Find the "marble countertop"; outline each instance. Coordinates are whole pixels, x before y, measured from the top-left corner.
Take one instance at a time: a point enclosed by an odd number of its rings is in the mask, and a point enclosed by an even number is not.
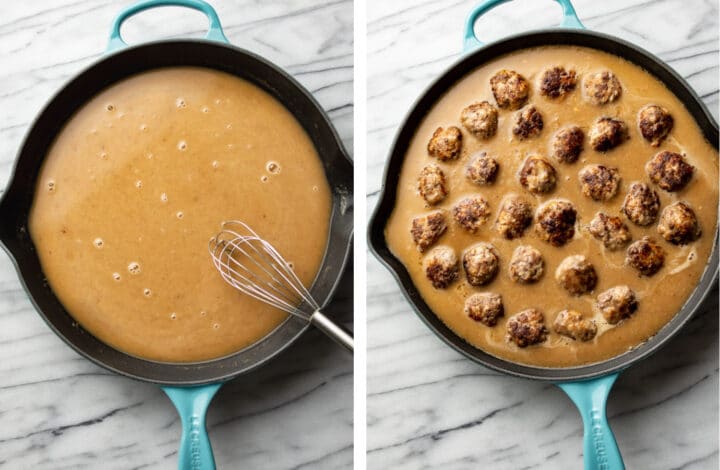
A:
[[[52,333],[32,307],[7,256],[0,255],[0,455],[0,468],[68,469],[89,468],[118,469],[175,468],[180,432],[179,418],[166,396],[154,385],[137,382],[111,374],[77,355]],[[353,454],[352,359],[316,331],[311,331],[268,366],[225,385],[212,403],[207,420],[218,468],[283,469],[329,469],[352,468]],[[132,1],[47,0],[28,2],[1,2],[0,16],[0,189],[5,187],[14,158],[31,121],[52,94],[73,75],[100,57],[105,47],[111,23],[118,11]],[[272,3],[253,0],[212,0],[231,42],[263,56],[285,68],[313,93],[332,119],[348,149],[352,149],[353,77],[353,1],[298,0]],[[133,18],[122,31],[130,44],[165,37],[202,37],[207,22],[199,13],[176,9],[162,9]],[[345,323],[352,324],[352,277],[347,276],[332,308]]]
[[[523,380],[492,372],[465,359],[436,338],[412,311],[389,272],[368,255],[368,401],[368,469],[418,469],[425,468],[560,469],[582,467],[582,420],[570,400],[553,385]],[[623,372],[609,399],[609,418],[629,469],[707,469],[718,468],[718,295],[717,287],[688,326],[659,353]],[[385,2],[374,0],[368,7],[368,174],[367,205],[369,214],[376,205],[386,155],[400,120],[424,88],[460,55],[464,18],[477,1]],[[717,118],[718,112],[718,22],[717,1],[696,1],[690,9],[684,0],[607,0],[574,0],[579,16],[587,27],[631,41],[658,55],[688,80]],[[517,0],[496,9],[476,25],[484,39],[497,39],[504,35],[558,24],[561,9],[551,1]]]

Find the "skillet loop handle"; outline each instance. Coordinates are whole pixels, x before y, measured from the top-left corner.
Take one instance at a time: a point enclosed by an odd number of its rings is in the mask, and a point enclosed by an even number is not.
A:
[[[583,445],[584,465],[584,470],[624,470],[625,468],[617,443],[608,422],[606,414],[606,406],[608,395],[619,374],[616,373],[602,377],[585,381],[561,383],[557,384],[571,399],[576,405],[582,416],[584,431]]]
[[[182,424],[182,434],[178,458],[178,470],[215,470],[215,463],[212,449],[206,428],[206,415],[209,404],[221,385],[216,383],[208,385],[187,387],[162,387],[176,408],[180,416]]]
[[[465,25],[463,52],[466,53],[485,45],[475,34],[474,26],[478,18],[494,8],[511,0],[485,0],[474,8],[468,16]],[[564,28],[585,29],[578,17],[576,12],[570,0],[555,0],[562,8],[564,14],[559,26]]]
[[[225,36],[218,15],[211,5],[202,0],[142,0],[138,2],[122,11],[116,18],[112,26],[108,46],[105,52],[109,52],[126,47],[128,46],[122,39],[120,31],[122,24],[131,17],[143,11],[159,7],[172,6],[184,7],[196,10],[205,14],[209,21],[209,29],[204,39],[225,43],[230,43]]]

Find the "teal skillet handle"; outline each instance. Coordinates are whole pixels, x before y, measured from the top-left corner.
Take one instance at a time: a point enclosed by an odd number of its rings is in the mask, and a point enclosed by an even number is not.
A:
[[[478,18],[494,8],[511,0],[486,0],[481,3],[468,15],[465,26],[463,52],[469,52],[485,44],[475,36],[474,26]],[[567,28],[585,29],[578,17],[570,0],[554,0],[561,5],[563,12],[563,18],[559,26]]]
[[[116,18],[112,26],[109,42],[106,52],[110,52],[127,46],[121,36],[120,30],[123,23],[129,18],[140,12],[157,7],[172,6],[184,7],[197,10],[205,14],[209,21],[209,29],[205,37],[206,39],[225,43],[230,43],[225,36],[218,15],[211,5],[202,0],[143,0],[127,8],[120,13]]]
[[[561,383],[557,384],[573,401],[582,415],[584,430],[583,448],[584,462],[584,470],[624,470],[625,468],[620,452],[606,416],[606,406],[608,395],[619,373],[615,373],[595,379],[583,381]]]
[[[209,404],[222,384],[217,384],[187,387],[173,387],[167,386],[162,388],[174,404],[181,418],[182,426],[182,434],[178,458],[178,470],[216,470],[214,458],[206,427],[206,415]]]

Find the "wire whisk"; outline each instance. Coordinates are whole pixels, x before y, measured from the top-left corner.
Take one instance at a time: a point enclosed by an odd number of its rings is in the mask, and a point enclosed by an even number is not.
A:
[[[350,333],[334,323],[320,311],[320,307],[311,294],[298,277],[293,268],[271,244],[259,236],[246,224],[240,221],[229,221],[222,224],[222,230],[209,241],[209,250],[214,265],[225,281],[243,293],[311,323],[327,335],[350,351],[353,351],[353,339]]]

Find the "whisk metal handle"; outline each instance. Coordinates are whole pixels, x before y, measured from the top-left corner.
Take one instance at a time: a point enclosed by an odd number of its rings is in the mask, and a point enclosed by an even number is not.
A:
[[[354,340],[352,334],[342,327],[336,324],[321,312],[317,310],[310,316],[310,323],[347,350],[352,353],[354,349]]]

